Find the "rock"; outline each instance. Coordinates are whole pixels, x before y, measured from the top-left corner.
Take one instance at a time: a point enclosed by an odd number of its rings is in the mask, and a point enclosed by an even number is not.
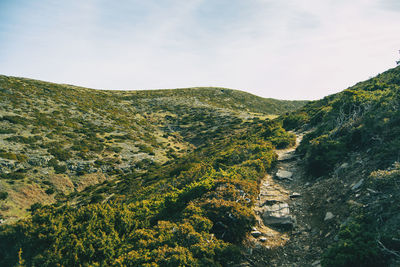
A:
[[[344,163],[338,168],[344,169],[349,167],[349,165],[346,161],[346,163]]]
[[[28,161],[29,164],[33,166],[45,166],[49,163],[47,162],[53,157],[47,156],[31,156]]]
[[[334,217],[333,213],[329,212],[327,212],[325,216],[324,221],[327,221],[333,219]]]
[[[290,152],[292,153],[281,154],[279,155],[278,160],[280,161],[284,161],[288,160],[286,161],[292,160],[295,156],[294,152]]]
[[[259,250],[261,250],[263,247],[261,244],[257,243],[254,248],[254,249]]]
[[[257,231],[253,231],[252,230],[251,235],[256,238],[262,235],[262,233],[260,231],[256,230]]]
[[[293,223],[294,223],[293,219],[290,215],[289,206],[287,203],[278,203],[270,206],[266,206],[262,215],[262,218],[264,222],[264,224],[269,225],[284,226],[293,227]]]
[[[378,192],[372,189],[368,188],[367,189],[368,191],[373,194],[377,194]]]
[[[361,187],[364,181],[364,179],[361,179],[361,180],[356,183],[356,184],[352,186],[351,190],[354,190],[352,191],[356,190]]]
[[[301,194],[296,192],[293,192],[290,196],[290,198],[296,198],[301,197]]]
[[[0,159],[0,166],[6,168],[6,169],[10,169],[14,168],[14,165],[15,161],[3,159]]]
[[[321,261],[319,260],[317,260],[313,262],[312,265],[313,266],[321,266]]]
[[[265,237],[260,237],[259,241],[260,239],[260,242],[266,242],[267,240],[267,238]]]
[[[266,206],[269,206],[280,202],[277,200],[266,200],[265,202],[259,205],[260,207],[268,205]]]
[[[252,227],[252,231],[258,231],[256,227]]]
[[[279,179],[287,179],[291,180],[291,178],[293,174],[293,173],[288,171],[282,170],[278,170],[277,174],[276,172],[276,177]]]

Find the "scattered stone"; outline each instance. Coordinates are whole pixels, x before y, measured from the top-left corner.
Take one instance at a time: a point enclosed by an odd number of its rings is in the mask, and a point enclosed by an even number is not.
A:
[[[276,172],[276,177],[279,179],[287,179],[291,180],[291,178],[293,174],[293,173],[288,171],[282,170],[278,170],[277,174]]]
[[[347,162],[345,163],[344,163],[339,167],[343,169],[345,168],[348,168],[349,164]]]
[[[260,239],[260,242],[266,242],[267,240],[267,238],[265,237],[260,237],[259,241]]]
[[[313,266],[322,266],[320,265],[321,261],[322,260],[317,260],[313,262],[312,265]]]
[[[329,212],[327,212],[325,216],[324,221],[327,221],[333,219],[334,217],[333,213]]]
[[[265,206],[269,206],[280,202],[277,200],[266,200],[265,202],[259,205],[260,207]]]
[[[290,198],[296,198],[301,197],[301,194],[296,192],[293,192],[290,196]]]
[[[279,162],[280,161],[292,160],[295,156],[294,152],[289,153],[281,154],[280,154],[278,158]]]
[[[354,190],[352,191],[356,190],[361,187],[364,181],[364,179],[361,179],[361,180],[356,183],[356,184],[352,186],[351,190]]]
[[[280,203],[269,206],[266,206],[262,215],[263,220],[265,225],[269,225],[286,226],[293,227],[293,219],[290,215],[289,206],[287,203]]]
[[[256,227],[252,227],[252,231],[258,231]]]
[[[368,191],[373,194],[377,194],[378,192],[372,189],[368,188],[367,187],[367,191]]]
[[[251,235],[256,238],[262,235],[262,233],[260,231],[256,230],[257,231],[253,231],[252,230]]]
[[[329,236],[331,233],[332,232],[328,232],[324,237],[326,238],[329,237]]]

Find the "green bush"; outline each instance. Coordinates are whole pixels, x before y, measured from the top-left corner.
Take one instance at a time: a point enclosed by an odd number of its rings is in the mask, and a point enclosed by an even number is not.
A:
[[[336,163],[343,159],[347,152],[344,142],[343,144],[340,140],[331,139],[326,135],[322,135],[317,138],[312,140],[308,143],[303,143],[302,148],[306,150],[305,164],[306,170],[308,173],[316,177],[326,175],[332,170]]]
[[[8,196],[8,192],[4,191],[0,191],[0,200],[4,200],[7,199]]]
[[[284,128],[287,130],[295,130],[300,128],[309,122],[309,115],[305,112],[297,112],[293,113],[287,114],[286,115],[282,117],[283,128]]]
[[[66,172],[67,168],[65,165],[56,165],[52,168],[54,168],[56,174],[62,174]]]
[[[20,162],[25,162],[27,160],[27,156],[23,154],[17,154],[9,152],[0,152],[0,157],[12,160],[16,160]]]
[[[25,178],[25,175],[23,173],[17,172],[12,172],[10,173],[4,173],[0,174],[0,178],[5,179],[16,180],[20,180]]]
[[[370,224],[359,218],[354,221],[349,222],[347,225],[341,227],[339,234],[339,240],[326,251],[323,255],[322,262],[322,266],[327,267],[344,267],[363,266],[367,267],[384,266],[386,261],[386,257],[381,252],[378,246],[377,239],[377,234],[375,233],[375,229],[371,229]]]
[[[138,147],[140,152],[147,153],[147,154],[154,155],[154,151],[153,151],[152,147],[148,146],[144,144],[139,144],[137,145]]]
[[[28,120],[20,116],[16,115],[5,115],[0,118],[0,121],[9,121],[10,123],[17,124],[27,125],[28,124]]]
[[[49,195],[53,194],[55,192],[54,188],[49,188],[45,190],[45,193]]]
[[[0,129],[0,134],[15,134],[17,131],[13,129]]]
[[[71,158],[72,157],[71,153],[67,150],[60,147],[55,147],[48,149],[49,153],[55,157],[57,159],[61,161],[65,161]]]

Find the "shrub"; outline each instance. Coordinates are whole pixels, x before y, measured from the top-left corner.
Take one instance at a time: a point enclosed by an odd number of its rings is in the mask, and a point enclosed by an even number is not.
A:
[[[8,192],[4,191],[0,191],[0,200],[4,200],[7,199],[8,196]]]
[[[328,267],[342,267],[363,266],[368,267],[381,266],[385,265],[386,260],[380,252],[377,242],[377,236],[373,229],[370,228],[370,224],[363,220],[361,216],[355,220],[350,222],[346,225],[341,227],[339,234],[339,240],[333,245],[323,254],[322,265]]]
[[[315,139],[314,139],[308,143],[302,144],[306,151],[306,169],[308,173],[314,176],[318,176],[327,175],[333,168],[336,163],[343,159],[344,155],[346,155],[346,149],[345,144],[338,140],[334,140],[330,139],[327,135],[323,135]]]
[[[17,131],[13,129],[0,129],[0,134],[15,134]]]
[[[17,154],[9,152],[0,152],[0,157],[12,160],[18,160],[20,162],[25,162],[27,160],[27,156],[22,154]]]
[[[49,188],[45,190],[45,193],[49,195],[53,194],[55,192],[54,188]]]
[[[91,197],[90,202],[91,203],[98,203],[104,200],[104,196],[100,194],[95,194]]]
[[[299,128],[309,122],[309,115],[305,112],[294,112],[296,113],[291,113],[284,116],[283,117],[283,122],[282,120],[283,125],[283,129],[284,128],[288,130],[294,130]]]
[[[136,145],[138,146],[140,152],[147,153],[147,154],[154,155],[154,152],[152,148],[151,147],[144,144],[140,144]]]
[[[48,150],[50,154],[51,154],[57,159],[61,161],[65,161],[71,158],[71,156],[72,156],[70,152],[60,147],[53,147]]]
[[[0,121],[9,121],[10,123],[17,124],[27,125],[28,121],[28,120],[20,116],[16,115],[15,116],[11,115],[6,115],[2,117],[1,116]]]
[[[56,165],[52,168],[54,168],[56,174],[61,174],[66,172],[67,168],[65,165]]]
[[[0,178],[14,180],[20,180],[25,178],[23,177],[25,177],[23,173],[17,172],[12,172],[10,173],[4,173],[0,174]]]

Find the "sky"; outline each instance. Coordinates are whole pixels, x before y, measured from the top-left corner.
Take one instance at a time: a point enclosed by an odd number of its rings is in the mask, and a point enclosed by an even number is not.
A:
[[[129,90],[210,86],[243,90],[260,96],[282,99],[318,99],[330,94],[338,92],[396,66],[396,62],[400,57],[400,0],[164,0],[72,0],[66,1],[44,0],[0,0],[0,74],[78,85],[91,88]]]

